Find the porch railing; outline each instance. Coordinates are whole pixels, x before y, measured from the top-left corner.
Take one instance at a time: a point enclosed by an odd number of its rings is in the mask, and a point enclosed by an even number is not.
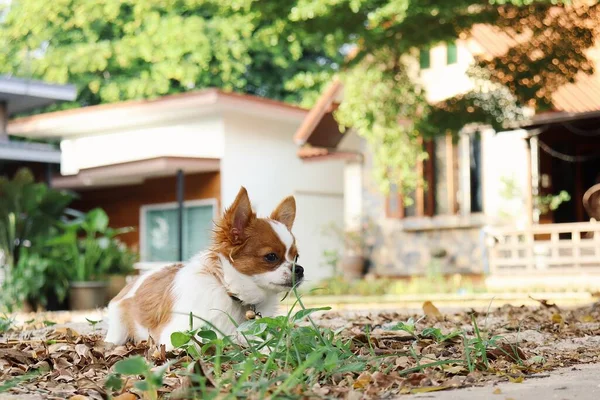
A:
[[[543,271],[556,274],[572,274],[589,273],[600,274],[600,222],[591,222],[581,223],[548,224],[536,225],[526,229],[504,228],[494,228],[487,231],[488,240],[489,270],[491,275],[532,274],[538,274]]]

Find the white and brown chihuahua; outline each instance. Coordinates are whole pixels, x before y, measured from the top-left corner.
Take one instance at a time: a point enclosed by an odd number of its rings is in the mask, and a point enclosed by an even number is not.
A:
[[[209,322],[225,334],[237,339],[236,328],[231,319],[238,324],[246,320],[249,311],[271,317],[276,312],[280,293],[303,281],[304,269],[296,263],[298,256],[294,235],[290,232],[297,212],[294,196],[287,197],[280,203],[268,218],[258,218],[253,211],[246,189],[242,187],[232,205],[215,224],[213,243],[208,251],[198,254],[187,263],[168,266],[145,274],[128,284],[108,305],[109,327],[105,341],[116,344],[123,344],[129,340],[139,341],[151,338],[158,344],[164,344],[167,349],[172,349],[170,337],[173,332],[184,331],[190,328],[190,313]],[[193,318],[194,329],[205,323],[198,318]]]

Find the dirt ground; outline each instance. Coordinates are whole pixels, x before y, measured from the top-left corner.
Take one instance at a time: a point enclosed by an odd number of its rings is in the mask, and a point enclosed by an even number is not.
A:
[[[322,313],[315,318],[319,325],[340,331],[342,336],[356,342],[356,352],[362,354],[371,351],[380,356],[386,356],[385,374],[377,372],[345,377],[333,385],[323,385],[313,395],[358,399],[406,397],[449,400],[460,399],[529,399],[535,397],[546,399],[598,399],[600,395],[600,308],[598,303],[573,309],[564,309],[542,300],[537,307],[505,306],[489,310],[440,310],[428,304],[419,312],[410,314],[391,311],[369,312],[350,311]],[[145,353],[133,348],[105,348],[101,340],[106,328],[103,311],[87,313],[19,315],[16,323],[19,328],[0,337],[0,382],[27,372],[36,363],[48,363],[49,371],[45,376],[20,384],[1,394],[0,398],[66,398],[78,394],[94,398],[104,398],[103,383],[112,364],[130,354]],[[469,340],[477,342],[477,337],[486,344],[485,359],[477,358],[474,372],[470,370],[465,362],[450,362],[478,356]],[[427,334],[427,329],[439,329],[439,335],[456,336],[445,340]],[[429,368],[418,368],[427,363],[438,364]],[[102,366],[96,369],[90,368],[91,362]]]

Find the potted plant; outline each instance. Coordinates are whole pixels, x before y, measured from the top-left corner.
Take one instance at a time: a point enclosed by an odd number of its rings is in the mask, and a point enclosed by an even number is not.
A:
[[[139,260],[139,253],[129,248],[122,242],[115,238],[111,240],[108,248],[108,252],[111,256],[112,261],[108,268],[108,283],[107,302],[114,297],[124,288],[127,283],[127,276],[132,274],[134,271],[134,263]]]
[[[0,305],[9,311],[18,308],[36,310],[47,306],[49,301],[64,300],[64,270],[51,267],[43,244],[53,235],[61,217],[65,215],[68,206],[76,196],[72,193],[50,188],[43,183],[36,182],[30,170],[24,168],[19,170],[11,180],[0,176],[0,269],[4,277],[1,290]]]
[[[362,277],[365,271],[366,259],[365,255],[366,251],[365,247],[364,234],[362,230],[344,230],[335,225],[331,225],[326,228],[326,232],[334,235],[340,241],[343,246],[343,252],[339,258],[338,267],[339,271],[344,278],[349,279],[358,279]]]
[[[105,306],[107,294],[109,268],[119,253],[110,245],[117,235],[130,231],[130,228],[114,229],[108,227],[109,219],[105,212],[98,208],[90,211],[86,214],[72,212],[75,218],[62,224],[63,233],[49,241],[47,245],[56,247],[59,259],[54,260],[68,265],[69,275],[69,301],[71,310],[86,310]]]
[[[364,249],[363,236],[361,231],[344,231],[342,234],[342,238],[344,242],[344,252],[340,261],[340,268],[344,276],[349,279],[358,279],[362,277],[364,273],[366,258],[365,260]]]

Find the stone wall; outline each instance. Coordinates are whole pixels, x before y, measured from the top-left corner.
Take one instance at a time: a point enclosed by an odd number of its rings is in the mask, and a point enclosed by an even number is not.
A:
[[[372,272],[378,275],[392,276],[425,275],[430,267],[440,268],[440,272],[447,274],[456,273],[480,273],[484,272],[483,258],[480,235],[481,228],[476,226],[465,228],[453,228],[418,230],[406,230],[402,221],[389,219],[381,219],[374,222],[375,227],[374,244],[371,256]]]
[[[436,265],[444,273],[481,273],[485,270],[480,233],[485,221],[483,215],[460,216],[412,217],[404,219],[387,218],[385,214],[385,198],[378,189],[372,178],[370,153],[366,148],[362,150],[365,155],[363,173],[363,217],[365,225],[370,227],[367,232],[368,242],[373,247],[370,255],[371,265],[370,272],[380,275],[391,276],[425,275],[429,267]],[[434,264],[436,253],[447,253],[439,259],[439,264]]]

